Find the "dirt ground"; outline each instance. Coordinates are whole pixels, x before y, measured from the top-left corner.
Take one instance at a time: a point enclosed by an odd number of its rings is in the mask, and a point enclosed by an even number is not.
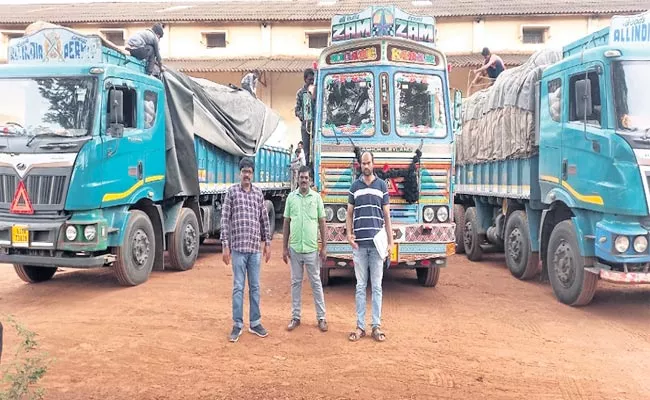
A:
[[[418,286],[414,271],[391,271],[384,278],[383,326],[388,340],[380,344],[367,337],[356,343],[347,342],[347,333],[354,328],[354,279],[351,271],[338,271],[325,293],[330,332],[322,333],[315,326],[315,312],[307,279],[303,287],[303,324],[294,332],[284,330],[290,316],[289,268],[282,262],[280,234],[273,243],[273,258],[262,270],[262,317],[270,335],[263,339],[246,332],[235,345],[226,341],[231,327],[231,275],[215,245],[205,245],[197,266],[189,272],[154,272],[146,284],[129,289],[118,286],[109,269],[59,272],[51,282],[34,285],[23,284],[10,266],[0,265],[0,319],[10,314],[37,333],[41,346],[55,360],[42,383],[48,399],[159,399],[282,398],[393,399],[426,398],[453,399],[648,399],[650,390],[650,288],[600,286],[592,304],[585,308],[570,308],[555,301],[549,284],[514,280],[497,254],[481,264],[472,264],[462,256],[453,256],[435,289]],[[6,327],[3,363],[9,363],[16,339],[12,329]],[[249,311],[246,299],[245,320]]]

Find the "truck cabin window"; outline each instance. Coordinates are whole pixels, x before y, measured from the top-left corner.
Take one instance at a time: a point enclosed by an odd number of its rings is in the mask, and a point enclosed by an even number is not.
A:
[[[0,136],[23,136],[46,135],[77,137],[89,135],[92,128],[92,120],[95,103],[96,79],[89,77],[63,77],[59,78],[38,78],[0,79],[0,93],[8,94],[0,97]]]
[[[370,136],[374,134],[374,122],[375,118],[374,107],[373,73],[346,73],[327,75],[324,80],[323,101],[324,102],[322,121],[323,119],[322,134],[326,136],[347,135]]]
[[[409,73],[395,73],[396,117],[397,133],[401,136],[425,136],[437,138],[444,138],[447,134],[447,124],[445,112],[442,80],[439,76]]]
[[[149,129],[153,127],[155,123],[156,118],[157,104],[157,94],[153,92],[149,91],[145,91],[144,98],[144,106],[145,118],[144,122],[145,126],[145,129]]]
[[[617,129],[623,130],[637,134],[646,136],[650,136],[650,116],[648,112],[650,109],[650,98],[648,95],[650,88],[647,77],[650,62],[646,61],[619,61],[612,64],[614,100],[617,123]]]
[[[553,121],[557,122],[561,122],[562,100],[562,82],[561,78],[558,78],[548,82],[548,99],[549,113]]]
[[[132,129],[137,127],[137,104],[136,100],[137,96],[136,90],[124,87],[115,87],[112,89],[122,92],[123,96],[123,127],[126,129]],[[107,94],[106,108],[108,124],[114,123],[116,121],[110,121],[111,111],[111,105]]]
[[[602,123],[602,106],[600,93],[599,76],[596,71],[590,71],[586,74],[583,72],[572,76],[569,83],[570,89],[570,110],[569,121],[585,122],[590,125],[600,127]]]

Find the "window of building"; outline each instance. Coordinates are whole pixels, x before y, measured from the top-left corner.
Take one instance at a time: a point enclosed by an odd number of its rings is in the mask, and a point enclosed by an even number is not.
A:
[[[599,76],[596,71],[590,71],[587,73],[582,72],[571,77],[569,83],[569,105],[570,109],[569,116],[569,121],[581,122],[585,120],[587,124],[601,126],[602,122],[602,106],[600,93]]]
[[[108,30],[102,30],[100,31],[106,40],[118,46],[123,47],[125,44],[125,39],[124,30],[120,29],[112,29]]]
[[[521,35],[522,39],[522,43],[527,44],[542,44],[546,42],[548,32],[549,28],[546,26],[523,26]]]
[[[562,100],[562,95],[561,78],[558,78],[548,82],[548,93],[549,113],[553,121],[557,122],[561,122]]]
[[[6,41],[7,45],[11,39],[18,38],[22,37],[25,34],[21,31],[3,31],[1,32],[2,36],[2,40],[3,39]]]
[[[226,40],[226,32],[207,32],[203,34],[204,38],[204,42],[207,48],[225,48],[227,43]]]
[[[307,33],[308,39],[308,47],[314,49],[319,49],[324,48],[328,46],[329,38],[329,34],[325,32],[319,32],[315,33]]]
[[[157,106],[157,94],[153,92],[149,91],[145,91],[144,98],[144,103],[145,119],[144,124],[146,129],[152,128],[154,125],[156,120]]]

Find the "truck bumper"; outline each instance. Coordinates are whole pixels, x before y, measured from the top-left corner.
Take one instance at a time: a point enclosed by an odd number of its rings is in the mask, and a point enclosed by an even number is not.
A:
[[[391,267],[399,267],[412,268],[418,266],[425,266],[428,260],[442,259],[455,254],[455,223],[445,224],[428,224],[396,225],[392,226],[396,250],[391,257]],[[353,259],[352,248],[347,242],[344,224],[328,224],[326,228],[328,257],[332,259],[331,267],[342,266]],[[428,265],[436,265],[436,261],[428,263]],[[437,263],[443,265],[443,259]]]
[[[27,265],[59,267],[80,268],[91,268],[100,267],[110,263],[115,260],[114,256],[108,254],[99,256],[89,257],[75,257],[75,258],[60,256],[56,257],[52,257],[33,255],[14,254],[0,253],[0,263]]]

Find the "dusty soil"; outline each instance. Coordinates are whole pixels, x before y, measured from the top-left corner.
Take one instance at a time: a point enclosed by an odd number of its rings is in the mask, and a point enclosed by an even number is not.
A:
[[[132,288],[120,288],[109,270],[69,271],[58,273],[51,282],[29,286],[18,279],[10,266],[0,265],[0,319],[10,313],[36,333],[41,345],[55,360],[42,383],[49,399],[128,399],[315,398],[568,399],[650,399],[650,288],[632,288],[601,285],[591,306],[577,310],[556,302],[548,283],[518,281],[511,277],[499,255],[481,264],[472,264],[462,256],[452,257],[436,288],[422,288],[416,283],[414,271],[392,271],[385,276],[383,322],[388,341],[378,344],[368,337],[355,344],[347,341],[347,334],[354,326],[354,277],[349,271],[339,271],[325,292],[330,332],[320,333],[315,326],[315,314],[308,281],[303,284],[303,325],[291,333],[284,330],[290,315],[289,269],[281,260],[280,239],[276,237],[272,262],[262,268],[262,320],[271,334],[264,340],[246,332],[235,345],[226,340],[231,327],[231,270],[223,264],[217,246],[205,245],[198,265],[189,272],[154,272],[146,284]],[[4,363],[9,363],[16,338],[12,329],[6,329]]]

